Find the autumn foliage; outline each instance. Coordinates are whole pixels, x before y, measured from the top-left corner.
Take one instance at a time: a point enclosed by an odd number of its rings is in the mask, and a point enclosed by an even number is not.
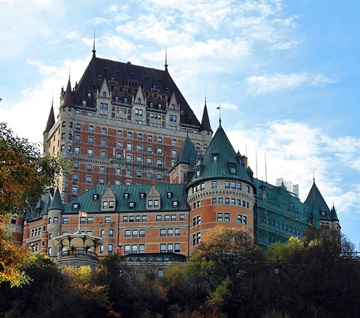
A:
[[[57,175],[61,172],[62,165],[59,159],[54,157],[43,157],[38,147],[27,140],[15,136],[5,123],[0,123],[0,283],[4,281],[8,281],[14,286],[18,286],[27,282],[29,277],[22,275],[22,268],[26,265],[29,254],[25,247],[20,246],[12,241],[7,224],[12,217],[16,217],[19,211],[26,211],[29,207],[29,200],[39,197],[47,186],[53,185]]]

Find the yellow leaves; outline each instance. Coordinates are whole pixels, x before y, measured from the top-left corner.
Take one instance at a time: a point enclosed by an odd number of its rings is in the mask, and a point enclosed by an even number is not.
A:
[[[299,238],[295,237],[290,237],[288,241],[285,243],[275,242],[277,243],[272,244],[267,253],[268,256],[270,260],[277,263],[281,263],[285,262],[295,253],[304,249],[304,245],[303,243]]]
[[[6,230],[3,224],[0,224],[0,283],[8,281],[10,282],[11,287],[15,287],[21,286],[29,282],[29,277],[23,274],[23,269],[29,264],[30,258],[30,254],[27,248],[16,243],[12,241],[6,232]]]

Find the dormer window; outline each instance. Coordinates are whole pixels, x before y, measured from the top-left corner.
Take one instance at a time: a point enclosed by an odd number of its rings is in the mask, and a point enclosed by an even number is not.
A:
[[[145,197],[145,193],[140,193],[139,195],[140,199],[146,198]]]
[[[72,205],[72,209],[75,210],[79,210],[80,205],[78,204],[80,203],[73,203]]]
[[[172,203],[172,207],[176,208],[177,206],[178,208],[179,202],[180,201],[173,201]]]
[[[95,201],[99,199],[99,195],[97,194],[93,194],[93,200]]]
[[[196,177],[200,177],[200,170],[197,170],[196,173]]]
[[[167,192],[167,197],[170,198],[174,195],[173,194],[172,192]]]
[[[135,202],[129,202],[128,207],[130,208],[134,208],[135,206]]]
[[[129,195],[130,197],[129,193],[124,193],[124,199],[129,199]]]
[[[213,162],[216,163],[217,163],[219,155],[218,153],[214,153],[213,156]]]

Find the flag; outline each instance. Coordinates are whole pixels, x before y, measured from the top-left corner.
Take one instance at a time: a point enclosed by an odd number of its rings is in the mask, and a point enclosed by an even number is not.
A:
[[[80,216],[83,217],[87,217],[87,212],[85,212],[79,211]]]

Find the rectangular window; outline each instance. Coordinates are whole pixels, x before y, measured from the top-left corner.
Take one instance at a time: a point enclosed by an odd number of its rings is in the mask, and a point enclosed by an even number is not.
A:
[[[110,223],[111,221],[111,217],[109,216],[105,216],[105,221],[106,223]]]
[[[166,236],[166,229],[160,229],[160,236]]]
[[[69,218],[67,217],[63,217],[63,224],[69,224]]]
[[[217,181],[212,181],[212,189],[216,189],[217,187]]]
[[[109,237],[114,237],[114,230],[113,229],[109,229],[108,234]]]

